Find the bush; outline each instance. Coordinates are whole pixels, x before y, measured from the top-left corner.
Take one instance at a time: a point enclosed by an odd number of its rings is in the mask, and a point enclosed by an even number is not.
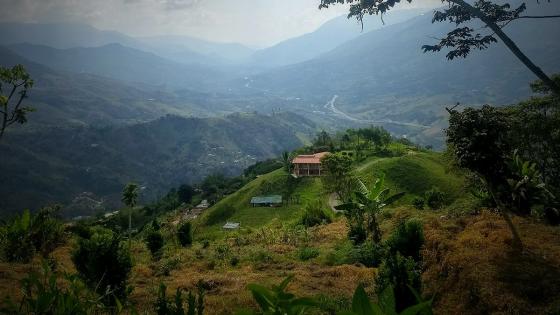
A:
[[[230,265],[234,267],[238,265],[240,260],[239,259],[237,256],[233,256],[230,260]]]
[[[377,294],[381,295],[383,291],[390,287],[394,288],[394,295],[397,313],[410,306],[415,305],[417,301],[415,294],[409,289],[412,288],[419,293],[421,286],[421,282],[419,266],[412,258],[408,258],[397,253],[393,255],[389,255],[381,266],[375,280]]]
[[[146,244],[153,257],[158,260],[161,256],[162,249],[164,244],[164,240],[162,234],[158,231],[149,231],[145,238]]]
[[[224,222],[228,219],[235,214],[236,210],[231,205],[227,204],[222,206],[213,208],[208,210],[208,215],[206,218],[205,224],[208,226]]]
[[[315,258],[319,256],[319,250],[315,248],[306,247],[302,247],[298,252],[298,258],[303,261],[306,261]]]
[[[414,207],[415,208],[419,210],[423,210],[425,202],[423,198],[422,198],[417,197],[412,200],[412,204]]]
[[[376,267],[380,265],[382,260],[384,256],[384,251],[383,247],[370,241],[354,247],[350,254],[350,259],[352,263],[360,263],[367,267]]]
[[[1,243],[4,259],[11,262],[29,262],[33,257],[36,252],[41,253],[43,257],[47,257],[63,240],[64,232],[64,228],[62,223],[57,216],[60,207],[48,207],[40,209],[35,215],[31,215],[27,209],[21,216],[16,216],[13,220],[6,225],[0,228],[1,232]]]
[[[65,274],[60,274],[54,271],[50,268],[48,263],[44,260],[41,272],[31,271],[21,282],[21,286],[22,298],[16,302],[10,297],[7,298],[2,308],[0,308],[0,313],[5,314],[90,314],[112,313],[97,302],[98,297],[91,293],[76,276]],[[64,285],[61,284],[64,278]]]
[[[164,259],[161,261],[157,267],[156,274],[157,275],[169,276],[171,271],[176,270],[179,266],[181,262],[179,258],[177,257],[171,257],[173,258]]]
[[[425,193],[425,200],[427,205],[432,209],[440,209],[444,204],[445,196],[443,192],[439,190],[440,189],[436,187],[432,187],[432,189],[431,189]]]
[[[187,308],[183,307],[185,302],[182,293],[182,289],[178,288],[176,290],[175,296],[171,299],[167,297],[166,292],[167,287],[162,282],[158,289],[157,299],[154,304],[154,309],[157,315],[183,315],[187,314],[192,315],[202,315],[204,312],[204,290],[201,284],[198,285],[198,291],[196,295],[193,295],[189,290],[186,301],[187,303]]]
[[[192,223],[190,222],[186,222],[182,224],[181,224],[178,229],[178,238],[180,243],[183,247],[187,246],[192,245],[193,239],[192,227]]]
[[[355,244],[362,244],[367,238],[367,232],[364,226],[365,225],[360,225],[356,224],[354,225],[350,225],[349,227],[348,234],[348,238]]]
[[[99,228],[92,232],[91,238],[82,238],[78,240],[78,244],[72,255],[72,259],[79,274],[90,288],[97,290],[98,293],[112,292],[115,296],[122,298],[126,298],[126,283],[130,273],[132,266],[131,258],[129,250],[121,241],[120,237],[111,231],[106,229]]]
[[[300,224],[305,226],[310,227],[322,224],[331,223],[332,219],[330,215],[324,210],[321,202],[317,201],[309,204],[306,206],[304,214],[300,220]]]
[[[417,261],[421,261],[421,254],[420,252],[425,240],[424,238],[423,227],[422,223],[419,220],[411,219],[404,222],[400,222],[397,227],[392,233],[386,242],[389,251],[393,254],[397,253],[397,252],[406,257],[410,257]]]

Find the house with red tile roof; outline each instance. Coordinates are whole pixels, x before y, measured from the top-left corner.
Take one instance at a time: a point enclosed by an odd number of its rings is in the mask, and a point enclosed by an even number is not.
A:
[[[321,159],[330,152],[321,152],[316,154],[308,155],[299,155],[295,157],[292,161],[293,167],[293,175],[297,177],[316,176],[321,176],[322,167],[321,164]]]

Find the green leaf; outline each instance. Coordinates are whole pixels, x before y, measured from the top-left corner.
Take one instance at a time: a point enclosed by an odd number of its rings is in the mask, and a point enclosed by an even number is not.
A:
[[[382,310],[385,314],[392,314],[390,315],[396,314],[396,305],[393,287],[389,285],[382,291],[379,297],[379,305]]]
[[[347,204],[343,204],[333,207],[337,210],[349,211],[357,209],[361,208],[360,207],[360,205],[356,203],[345,203]]]
[[[395,202],[401,198],[406,194],[405,192],[402,192],[395,194],[385,200],[384,201],[385,205],[389,205]]]
[[[421,303],[407,308],[400,313],[398,314],[401,315],[416,315],[424,311],[429,311],[429,315],[430,314],[432,313],[431,309],[431,305],[432,301],[427,301],[422,303]]]
[[[375,314],[372,307],[371,303],[363,287],[360,283],[356,289],[352,301],[352,311],[358,315],[373,315]]]

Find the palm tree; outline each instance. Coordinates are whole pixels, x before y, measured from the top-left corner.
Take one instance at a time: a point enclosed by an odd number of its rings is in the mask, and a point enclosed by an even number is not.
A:
[[[122,194],[122,201],[129,209],[129,224],[128,231],[129,245],[130,247],[131,237],[131,216],[133,208],[135,207],[137,202],[138,196],[139,187],[136,183],[130,182],[124,188]]]
[[[368,230],[374,243],[379,243],[381,240],[381,233],[377,218],[377,214],[380,213],[383,208],[395,202],[402,197],[405,193],[403,192],[395,194],[389,196],[390,192],[390,189],[384,187],[384,174],[376,180],[371,190],[370,191],[360,179],[356,179],[357,183],[357,191],[354,192],[355,200],[335,207],[335,209],[349,212],[356,211],[362,214],[366,217]]]

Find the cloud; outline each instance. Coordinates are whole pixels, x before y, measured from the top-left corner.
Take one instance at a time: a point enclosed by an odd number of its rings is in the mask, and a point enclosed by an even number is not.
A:
[[[86,23],[101,29],[115,30],[134,36],[173,35],[186,35],[224,42],[238,42],[259,46],[268,46],[285,39],[307,33],[312,31],[331,18],[346,13],[347,7],[343,5],[333,7],[326,10],[318,10],[319,0],[94,0],[0,0],[0,21],[39,22],[59,23],[63,22]],[[413,1],[417,6],[432,2],[441,4],[440,0]],[[404,4],[400,7],[410,7],[410,5]]]
[[[170,10],[182,10],[192,8],[197,4],[200,2],[197,0],[166,0],[164,3],[165,9]]]

